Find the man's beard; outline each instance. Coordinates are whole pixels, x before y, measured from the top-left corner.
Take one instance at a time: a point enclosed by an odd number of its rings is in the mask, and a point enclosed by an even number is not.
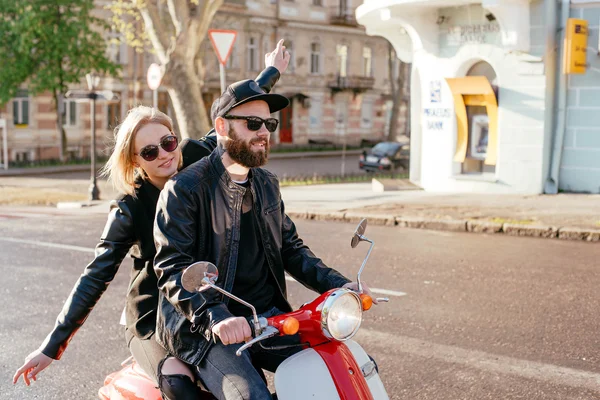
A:
[[[248,168],[260,167],[266,164],[268,160],[269,148],[269,143],[268,138],[261,138],[255,137],[248,142],[248,143],[239,137],[234,128],[231,125],[228,134],[230,140],[227,140],[224,145],[225,150],[233,161]],[[264,151],[252,151],[251,145],[258,142],[264,142]]]

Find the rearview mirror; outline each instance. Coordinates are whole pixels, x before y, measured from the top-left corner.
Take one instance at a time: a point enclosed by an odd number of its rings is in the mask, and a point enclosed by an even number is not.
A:
[[[202,291],[210,287],[209,284],[215,284],[218,278],[218,271],[215,265],[209,262],[201,261],[188,266],[184,271],[182,275],[181,282],[184,289],[189,292],[193,293],[197,291]]]
[[[367,219],[362,219],[356,229],[352,238],[351,243],[351,247],[354,248],[359,244],[359,242],[364,240],[362,236],[363,236],[366,230],[367,224]]]

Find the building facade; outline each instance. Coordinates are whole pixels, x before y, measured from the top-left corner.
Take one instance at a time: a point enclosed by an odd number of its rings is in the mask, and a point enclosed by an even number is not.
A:
[[[254,77],[264,68],[264,54],[272,49],[281,37],[292,54],[290,66],[275,88],[275,92],[289,96],[292,106],[280,113],[280,127],[272,139],[280,145],[306,145],[309,141],[356,144],[362,140],[377,141],[384,139],[387,133],[392,104],[389,88],[389,44],[386,39],[368,36],[355,19],[355,6],[347,0],[226,0],[213,21],[212,28],[237,30],[237,38],[226,68],[227,83]],[[59,157],[60,138],[56,128],[56,116],[50,96],[31,96],[23,84],[22,91],[0,111],[0,118],[7,120],[9,161],[31,161]],[[120,102],[109,104],[96,104],[97,145],[101,154],[110,148],[112,131],[130,108],[138,104],[152,105],[152,93],[146,85],[146,71],[155,58],[151,53],[138,53],[119,41],[118,32],[106,32],[107,50],[111,58],[122,66],[121,78],[103,78],[100,89],[112,90],[120,97]],[[63,109],[63,119],[67,134],[69,155],[73,157],[87,157],[90,149],[90,104],[66,100]],[[207,38],[204,43],[205,80],[203,90],[207,110],[220,91],[218,62],[210,43]],[[158,88],[158,107],[174,117],[166,90]],[[407,134],[406,119],[408,108],[404,104],[400,112],[398,135]],[[108,19],[111,15],[105,8],[111,1],[97,0],[97,14]],[[83,76],[82,83],[72,88],[86,88]]]
[[[367,28],[367,33],[387,37],[402,60],[412,62],[411,91],[411,180],[432,191],[461,191],[531,193],[555,193],[560,191],[600,193],[600,66],[598,29],[600,18],[600,1],[583,0],[548,1],[538,0],[386,0],[365,2],[357,10],[357,20]],[[565,50],[570,47],[563,40],[569,18],[581,19],[572,25],[582,33],[587,31],[587,53],[584,72],[580,74],[564,74]]]

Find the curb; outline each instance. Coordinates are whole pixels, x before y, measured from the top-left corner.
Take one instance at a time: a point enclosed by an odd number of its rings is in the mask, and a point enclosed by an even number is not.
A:
[[[100,205],[107,202],[106,200],[87,200],[89,201],[73,202],[58,202],[56,206],[57,209],[75,209],[86,208]]]
[[[409,216],[396,216],[381,214],[371,214],[354,211],[343,212],[337,211],[291,211],[287,213],[291,218],[321,221],[331,221],[353,223],[357,223],[363,218],[367,218],[372,225],[391,226],[402,228],[435,230],[439,231],[462,232],[493,234],[501,234],[509,236],[528,237],[595,242],[600,242],[600,229],[568,227],[558,227],[542,225],[527,225],[503,223],[496,223],[488,221],[470,220],[438,219]]]

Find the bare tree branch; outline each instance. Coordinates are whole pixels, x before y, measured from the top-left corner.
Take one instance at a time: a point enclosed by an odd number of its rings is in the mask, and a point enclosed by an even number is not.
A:
[[[206,0],[198,5],[190,14],[191,21],[186,34],[188,36],[189,46],[186,50],[186,58],[193,60],[199,51],[201,42],[205,39],[207,32],[216,13],[225,0]]]
[[[160,14],[156,5],[151,1],[144,1],[143,3],[138,1],[140,13],[144,21],[145,30],[153,46],[160,63],[164,65],[168,63],[169,59],[170,40],[161,21]]]
[[[189,13],[188,7],[185,0],[167,0],[168,9],[175,29],[175,34],[177,38],[182,31],[184,26],[188,25]]]

